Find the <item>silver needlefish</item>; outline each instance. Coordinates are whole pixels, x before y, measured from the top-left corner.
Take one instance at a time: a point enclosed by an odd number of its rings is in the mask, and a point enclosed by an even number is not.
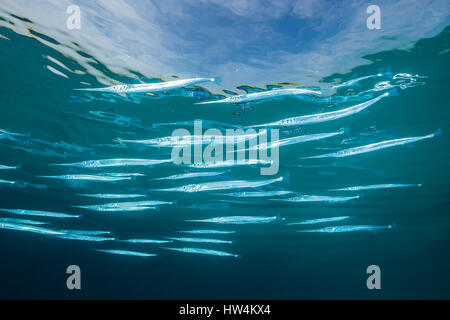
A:
[[[78,162],[73,163],[53,164],[59,166],[67,166],[81,168],[96,168],[111,167],[134,166],[151,166],[170,162],[173,160],[167,159],[158,160],[154,159],[100,159],[98,160],[89,160]]]
[[[332,86],[331,88],[335,89],[345,87],[350,87],[354,85],[356,83],[366,79],[383,76],[383,74],[379,73],[380,74],[364,76],[359,78],[353,79],[343,83]]]
[[[8,212],[14,214],[20,215],[39,216],[43,217],[60,218],[64,218],[62,219],[69,218],[79,218],[82,216],[80,215],[74,215],[62,213],[53,212],[45,211],[32,210],[20,209],[0,209],[2,211]]]
[[[229,160],[213,162],[209,162],[195,163],[188,165],[189,167],[202,169],[203,168],[213,168],[230,167],[239,166],[250,165],[248,166],[255,165],[270,165],[274,162],[270,160],[254,159],[249,159],[247,160]]]
[[[200,184],[194,184],[186,185],[179,187],[170,188],[164,189],[155,189],[151,191],[184,192],[189,192],[187,193],[195,192],[210,191],[231,189],[244,188],[254,188],[263,186],[271,184],[283,180],[283,176],[278,178],[263,180],[252,181],[244,180],[232,180],[226,181],[208,182]]]
[[[112,182],[128,180],[130,180],[135,176],[143,176],[143,174],[137,173],[111,173],[107,174],[99,174],[95,175],[77,174],[62,175],[54,176],[46,176],[42,175],[37,177],[43,178],[63,180],[71,182],[74,181],[89,181]]]
[[[368,231],[374,231],[387,229],[391,229],[394,227],[391,225],[384,226],[370,225],[344,225],[342,226],[326,227],[318,229],[304,230],[300,230],[296,232],[300,232],[321,233],[338,233],[347,232]]]
[[[178,231],[181,233],[198,234],[232,234],[236,232],[234,231],[233,231],[215,230],[203,229],[205,230],[194,230],[182,231]]]
[[[151,180],[177,180],[194,178],[205,177],[212,177],[216,176],[221,175],[227,172],[228,171],[212,171],[208,172],[195,172],[180,174],[172,175],[172,176],[157,178]]]
[[[397,139],[384,141],[363,146],[346,149],[331,153],[320,155],[301,158],[304,159],[324,158],[345,157],[375,151],[383,149],[411,143],[427,139],[433,138],[441,134],[441,130],[439,128],[436,132],[424,136],[414,137],[410,137]]]
[[[166,240],[148,239],[122,239],[117,241],[122,242],[123,242],[139,244],[157,244],[170,243],[174,241],[170,240]]]
[[[166,204],[169,205],[174,202],[151,200],[152,201],[128,202],[109,203],[98,205],[90,205],[74,206],[74,207],[86,209],[94,211],[108,212],[125,211],[138,211],[150,209],[157,209],[157,206]]]
[[[276,221],[276,220],[280,218],[276,216],[269,216],[271,217],[263,216],[229,216],[225,217],[217,217],[208,219],[194,220],[185,220],[188,222],[197,222],[208,223],[229,224],[257,224],[268,223]]]
[[[118,138],[114,140],[121,143],[135,144],[139,144],[156,147],[171,147],[189,145],[209,144],[213,143],[235,143],[244,141],[255,138],[262,135],[266,133],[266,131],[261,131],[257,133],[251,133],[239,135],[226,136],[220,135],[197,135],[175,136],[160,137],[158,138],[139,140],[132,140]]]
[[[1,165],[0,163],[0,170],[12,170],[20,168],[20,165],[13,166]]]
[[[124,84],[101,88],[85,88],[75,89],[73,90],[88,91],[106,92],[113,93],[148,93],[157,92],[176,89],[182,88],[193,85],[208,82],[219,82],[221,78],[187,78],[189,79],[184,79],[162,82],[153,83],[133,84]]]
[[[72,233],[66,233],[62,234],[52,235],[52,236],[60,239],[71,240],[87,241],[96,242],[113,241],[116,239],[112,237],[107,237],[95,235],[87,235]]]
[[[56,179],[61,180],[65,180],[71,182],[75,180],[76,181],[95,181],[110,182],[127,180],[131,180],[133,176],[116,175],[118,176],[111,174],[107,175],[103,175],[77,174],[62,174],[64,175],[54,176],[36,176],[39,178]]]
[[[295,202],[324,202],[329,203],[344,202],[352,200],[357,199],[360,197],[359,195],[355,196],[344,197],[340,196],[327,196],[307,195],[303,195],[299,196],[285,199],[270,199],[273,201]]]
[[[174,237],[168,237],[166,238],[172,240],[176,241],[185,242],[202,243],[206,243],[223,244],[229,244],[233,243],[233,241],[225,240],[214,239],[202,238],[182,237],[178,238]]]
[[[179,248],[161,247],[161,248],[169,250],[177,251],[186,253],[199,254],[212,255],[216,256],[229,257],[233,257],[237,258],[241,257],[239,255],[226,252],[217,250],[204,249],[200,248]]]
[[[137,198],[146,197],[146,195],[140,194],[78,194],[81,196],[89,197],[93,198],[106,199],[120,199]]]
[[[345,129],[341,129],[340,131],[334,132],[314,134],[304,135],[286,138],[272,142],[260,144],[255,146],[246,150],[255,150],[268,149],[294,144],[312,141],[323,139],[339,135],[345,133]]]
[[[349,116],[358,113],[372,105],[383,98],[389,95],[387,92],[377,97],[372,99],[354,106],[339,110],[325,113],[307,115],[289,118],[270,123],[258,125],[248,126],[251,127],[259,127],[280,126],[284,126],[303,125],[308,124],[319,123],[333,120]]]
[[[375,185],[355,186],[348,187],[344,188],[335,189],[331,189],[328,191],[356,191],[373,190],[382,189],[399,188],[416,187],[420,187],[423,185],[421,184],[375,184]]]
[[[64,233],[60,231],[49,229],[47,228],[37,227],[33,225],[28,225],[15,223],[1,222],[0,223],[0,229],[14,230],[41,234],[44,235],[63,235]]]
[[[88,236],[99,235],[109,235],[113,233],[110,231],[89,230],[59,230],[62,232],[66,234],[84,235]]]
[[[324,223],[342,221],[351,218],[351,216],[340,216],[336,217],[322,218],[306,220],[299,222],[285,224],[288,225],[307,225]]]
[[[90,249],[96,251],[110,254],[123,255],[131,256],[144,257],[151,257],[156,256],[159,254],[148,253],[132,251],[124,250],[113,250],[95,249]]]
[[[290,96],[301,95],[307,94],[320,95],[322,92],[312,90],[296,88],[291,88],[289,89],[277,89],[265,91],[251,93],[232,96],[226,98],[221,100],[217,100],[197,103],[195,104],[214,104],[218,103],[223,104],[240,104],[259,101],[264,100],[269,100],[275,98]]]
[[[276,191],[257,191],[243,192],[223,193],[217,195],[236,197],[263,197],[278,196],[282,196],[296,193],[292,191],[282,190],[278,190]]]
[[[37,225],[41,225],[48,224],[48,222],[37,221],[33,220],[24,219],[6,218],[0,218],[0,222],[5,222],[19,224]]]

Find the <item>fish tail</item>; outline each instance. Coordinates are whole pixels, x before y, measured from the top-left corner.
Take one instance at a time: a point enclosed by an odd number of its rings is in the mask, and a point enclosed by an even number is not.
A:
[[[339,129],[339,132],[344,133],[348,133],[350,131],[350,127],[348,126],[344,127],[343,127]]]
[[[442,131],[439,127],[432,135],[433,135],[433,137],[439,136],[442,135]]]
[[[211,79],[212,82],[220,84],[221,82],[222,84],[222,78],[220,77],[215,77]]]

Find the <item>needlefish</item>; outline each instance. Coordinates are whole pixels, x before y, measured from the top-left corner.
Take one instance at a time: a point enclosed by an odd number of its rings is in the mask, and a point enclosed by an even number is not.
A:
[[[282,126],[289,126],[311,124],[325,122],[334,120],[352,115],[360,112],[372,105],[383,98],[389,95],[387,92],[377,97],[372,99],[354,106],[339,110],[325,113],[314,114],[308,115],[289,118],[270,123],[258,125],[248,126],[251,127],[259,127]]]
[[[252,102],[260,101],[289,96],[302,95],[306,94],[319,95],[321,94],[321,92],[312,90],[296,88],[289,89],[277,89],[271,90],[252,93],[244,94],[228,97],[224,99],[197,103],[195,104],[242,104]]]
[[[415,137],[411,137],[389,140],[371,144],[342,150],[326,154],[314,156],[305,157],[301,159],[325,158],[344,157],[370,152],[392,147],[403,145],[427,139],[433,138],[441,134],[441,130],[439,129],[434,133],[423,136]]]
[[[220,78],[191,78],[187,79],[183,79],[163,82],[154,83],[132,84],[122,84],[108,87],[100,88],[79,88],[73,90],[88,91],[106,92],[115,93],[149,93],[170,90],[182,88],[202,83],[209,82],[220,82]]]
[[[242,180],[232,180],[226,181],[208,182],[200,184],[194,184],[186,185],[178,187],[162,189],[155,189],[151,191],[183,192],[193,192],[210,191],[231,189],[244,188],[254,188],[263,186],[278,182],[283,180],[283,176],[278,178],[263,180],[254,181]]]

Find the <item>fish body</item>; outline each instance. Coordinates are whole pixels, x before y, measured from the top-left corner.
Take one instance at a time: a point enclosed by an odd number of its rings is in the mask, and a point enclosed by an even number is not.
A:
[[[169,240],[165,240],[147,239],[127,239],[123,240],[119,240],[117,241],[124,242],[139,244],[150,244],[148,243],[158,244],[169,243],[173,241]]]
[[[65,233],[65,234],[84,235],[92,236],[95,235],[108,235],[112,233],[111,231],[106,231],[88,230],[60,230],[60,231]]]
[[[153,191],[162,191],[185,192],[190,193],[195,192],[210,191],[231,189],[244,188],[252,188],[259,187],[274,183],[283,180],[283,177],[279,177],[279,178],[263,180],[256,181],[238,180],[220,181],[214,182],[210,182],[199,184],[192,184],[179,187],[170,188],[166,189],[157,189]]]
[[[296,232],[327,233],[340,233],[347,232],[368,231],[375,231],[379,230],[392,229],[392,225],[383,226],[369,225],[344,225],[342,226],[326,227],[318,229],[306,230],[301,230]]]
[[[247,160],[229,160],[214,162],[210,162],[194,163],[190,165],[187,166],[201,169],[206,168],[213,168],[230,167],[246,165],[268,165],[274,163],[270,160],[254,159],[249,159]]]
[[[231,234],[235,233],[235,231],[231,231],[215,230],[191,230],[187,231],[178,231],[182,233],[197,234]]]
[[[97,249],[93,249],[91,250],[102,252],[111,254],[124,255],[132,256],[145,257],[151,257],[156,256],[159,254],[155,254],[140,252],[124,250],[109,250]]]
[[[215,143],[220,144],[235,143],[244,141],[255,138],[267,132],[265,130],[261,130],[261,131],[257,133],[253,133],[238,135],[198,135],[176,136],[171,136],[140,140],[116,139],[117,142],[122,143],[129,143],[140,144],[157,147],[179,147],[189,145],[198,145]]]
[[[286,224],[289,225],[307,225],[324,223],[342,221],[351,218],[350,216],[338,216],[340,217],[321,218],[316,219],[306,220],[299,222]]]
[[[231,96],[221,100],[210,101],[197,103],[198,104],[214,104],[218,103],[223,104],[240,104],[259,101],[263,100],[267,100],[280,97],[300,95],[309,94],[320,95],[322,92],[312,90],[296,88],[289,89],[278,89],[258,92]]]
[[[239,255],[226,252],[217,250],[204,249],[200,248],[178,248],[162,247],[165,249],[182,252],[187,253],[199,254],[212,255],[226,257],[234,257],[238,259]]]
[[[14,223],[4,222],[0,222],[0,229],[3,229],[21,231],[35,233],[44,235],[48,235],[52,236],[57,235],[63,235],[64,233],[60,231],[34,226],[35,225],[29,225]]]
[[[416,187],[420,187],[423,185],[421,184],[378,184],[374,185],[356,186],[336,189],[330,189],[330,191],[360,191],[371,190],[384,189],[397,188]]]
[[[302,159],[325,158],[344,157],[351,156],[359,154],[371,152],[387,148],[403,145],[427,139],[433,138],[440,134],[440,129],[435,132],[424,136],[403,138],[384,141],[362,146],[346,149],[331,153],[315,156],[305,157]]]
[[[201,243],[205,243],[224,244],[231,244],[232,242],[233,241],[225,240],[213,239],[201,238],[183,237],[179,238],[173,237],[168,237],[167,239],[173,240],[175,241],[186,242]]]
[[[180,174],[170,176],[166,177],[151,179],[154,180],[177,180],[193,178],[206,177],[211,177],[221,175],[225,173],[227,171],[223,171],[217,172],[219,171],[214,172],[210,171],[211,172],[196,172]]]
[[[268,217],[264,216],[228,216],[226,217],[219,217],[207,219],[197,220],[187,220],[185,221],[192,222],[212,223],[225,224],[255,224],[268,223],[273,222],[277,220],[277,216],[272,216]]]
[[[71,174],[67,175],[49,176],[37,176],[43,178],[63,180],[70,181],[94,181],[109,182],[113,182],[127,180],[131,180],[135,176],[143,176],[143,174],[137,173],[110,173],[106,174],[91,175],[81,174]]]
[[[152,159],[102,159],[98,160],[88,160],[80,162],[60,164],[53,164],[60,166],[67,166],[81,168],[94,168],[115,167],[119,167],[126,166],[124,167],[133,166],[151,166],[169,162],[172,160],[168,159],[158,160]]]
[[[138,194],[79,194],[79,195],[93,198],[106,199],[120,199],[137,198],[146,197],[146,195]]]
[[[283,199],[271,199],[274,201],[296,202],[324,202],[331,203],[344,202],[356,199],[358,199],[360,195],[347,197],[327,196],[306,195],[302,195],[300,196]]]
[[[94,211],[107,212],[130,211],[141,211],[151,209],[155,210],[160,205],[168,204],[172,204],[172,202],[161,201],[151,200],[152,201],[128,202],[109,203],[98,205],[92,205],[74,206],[76,207],[90,210]]]
[[[31,220],[24,219],[8,218],[0,218],[0,222],[5,222],[19,224],[38,225],[40,225],[49,224],[46,222]]]
[[[45,211],[32,210],[18,209],[0,209],[2,211],[8,212],[13,214],[22,215],[39,216],[43,217],[60,218],[79,218],[82,216],[80,215],[74,215],[62,213],[53,212]]]
[[[148,93],[164,91],[182,88],[193,85],[201,83],[210,82],[215,82],[219,79],[211,78],[190,78],[188,79],[184,79],[162,82],[155,83],[135,84],[130,85],[124,84],[101,88],[88,88],[76,89],[74,90],[89,91],[107,92],[114,93]]]
[[[296,136],[283,139],[272,142],[261,144],[248,149],[248,150],[252,150],[271,149],[271,148],[284,146],[294,144],[306,142],[318,140],[327,138],[342,134],[346,131],[345,130],[341,130],[337,132],[323,133],[306,135]]]
[[[263,197],[278,196],[282,196],[291,194],[295,194],[294,193],[293,191],[279,190],[277,191],[253,191],[255,192],[250,191],[227,193],[220,194],[220,195],[234,197]]]
[[[287,126],[302,125],[318,123],[330,121],[349,116],[358,113],[372,105],[383,98],[389,95],[387,92],[377,97],[367,101],[348,108],[330,112],[317,114],[308,115],[289,118],[270,123],[258,125],[250,126],[251,127],[259,127],[282,126]]]
[[[106,237],[94,235],[87,235],[72,233],[63,233],[65,234],[61,234],[53,235],[53,237],[60,238],[60,239],[73,240],[88,241],[97,242],[112,241],[116,240],[115,238],[111,237]]]

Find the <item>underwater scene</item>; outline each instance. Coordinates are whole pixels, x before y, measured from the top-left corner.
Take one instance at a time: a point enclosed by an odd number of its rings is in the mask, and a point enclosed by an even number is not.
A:
[[[374,8],[369,1],[124,1],[57,1],[3,0],[0,5],[0,200],[0,299],[450,299],[450,110],[447,105],[450,98],[450,3],[446,1],[380,1]],[[70,274],[81,273],[81,280],[73,279]]]

